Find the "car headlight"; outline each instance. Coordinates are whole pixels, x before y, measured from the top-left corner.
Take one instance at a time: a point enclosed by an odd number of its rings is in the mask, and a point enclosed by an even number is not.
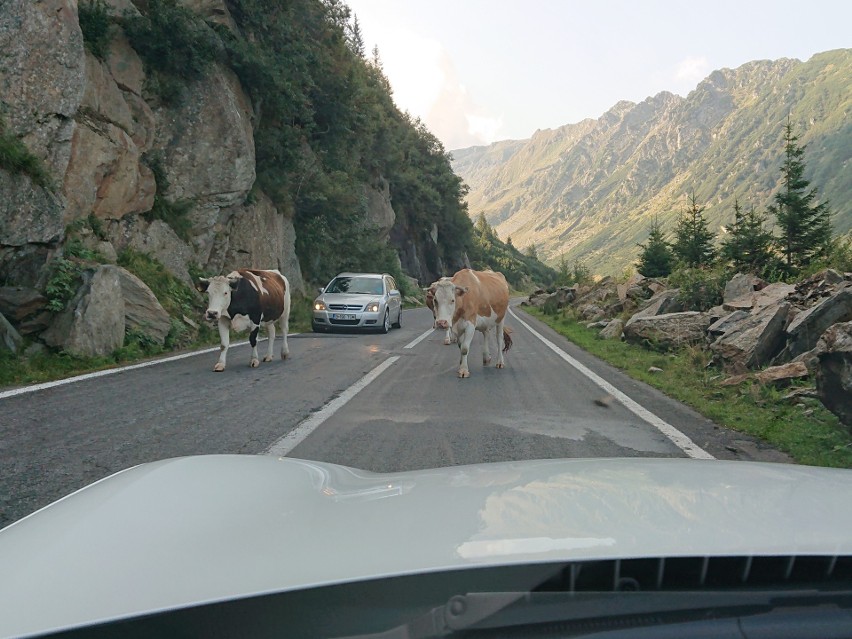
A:
[[[367,312],[377,312],[379,311],[380,303],[378,302],[372,302],[368,304],[366,308]]]
[[[326,308],[324,302],[320,301],[321,300],[316,300],[314,303],[314,310],[319,311],[324,311]]]

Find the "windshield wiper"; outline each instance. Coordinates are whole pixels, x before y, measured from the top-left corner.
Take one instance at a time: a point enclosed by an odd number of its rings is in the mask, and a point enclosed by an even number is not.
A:
[[[446,603],[404,625],[379,633],[352,636],[347,639],[424,639],[445,637],[488,636],[488,630],[501,631],[500,637],[513,636],[512,630],[525,637],[548,636],[575,637],[607,632],[607,637],[635,636],[637,629],[653,629],[653,633],[641,637],[682,637],[686,623],[692,636],[699,625],[712,636],[749,638],[806,636],[822,639],[852,637],[852,591],[776,590],[776,591],[618,592],[550,593],[472,593],[454,596]],[[816,633],[800,634],[802,619],[812,631],[814,620],[820,622]]]

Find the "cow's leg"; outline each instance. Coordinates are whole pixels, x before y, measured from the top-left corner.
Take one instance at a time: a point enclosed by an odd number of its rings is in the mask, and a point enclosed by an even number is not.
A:
[[[226,366],[227,353],[229,346],[230,330],[230,323],[229,319],[220,317],[218,321],[218,327],[220,338],[220,356],[214,368],[214,372],[220,372],[224,371]]]
[[[492,358],[490,353],[489,336],[489,329],[482,330],[483,340],[483,365],[488,365]]]
[[[496,368],[501,369],[505,367],[503,350],[504,334],[504,325],[502,320],[496,323],[497,349],[498,358]]]
[[[271,362],[273,358],[274,344],[276,333],[276,329],[274,321],[265,324],[267,332],[268,338],[268,344],[267,353],[262,361],[265,362]]]
[[[462,378],[466,378],[470,376],[468,365],[468,355],[470,347],[475,331],[475,327],[472,323],[468,323],[463,332],[457,335],[458,344],[460,349],[460,363],[458,373],[458,377]]]
[[[289,356],[288,335],[289,328],[290,298],[285,296],[284,306],[281,318],[280,319],[280,325],[282,333],[282,343],[280,355],[282,360],[287,358]]]
[[[258,358],[257,343],[257,337],[259,332],[260,326],[256,325],[252,328],[249,339],[252,350],[250,363],[250,367],[254,368],[259,366],[260,362]]]
[[[453,336],[452,329],[448,328],[446,331],[444,342],[445,346],[450,344],[454,341]]]

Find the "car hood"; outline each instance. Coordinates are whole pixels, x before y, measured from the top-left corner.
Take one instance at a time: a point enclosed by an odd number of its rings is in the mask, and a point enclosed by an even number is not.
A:
[[[324,293],[317,298],[327,304],[343,304],[364,306],[371,302],[378,301],[383,297],[379,294],[343,293]]]
[[[568,560],[652,557],[852,553],[852,471],[775,464],[669,459],[599,459],[536,461],[477,465],[381,475],[320,462],[261,456],[197,456],[140,465],[97,482],[0,531],[0,637],[26,635],[202,603],[349,581],[468,567]]]

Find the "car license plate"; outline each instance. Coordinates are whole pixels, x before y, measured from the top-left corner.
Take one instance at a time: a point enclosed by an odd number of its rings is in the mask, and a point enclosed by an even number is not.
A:
[[[356,314],[350,314],[332,313],[331,316],[332,319],[343,320],[356,320]]]

